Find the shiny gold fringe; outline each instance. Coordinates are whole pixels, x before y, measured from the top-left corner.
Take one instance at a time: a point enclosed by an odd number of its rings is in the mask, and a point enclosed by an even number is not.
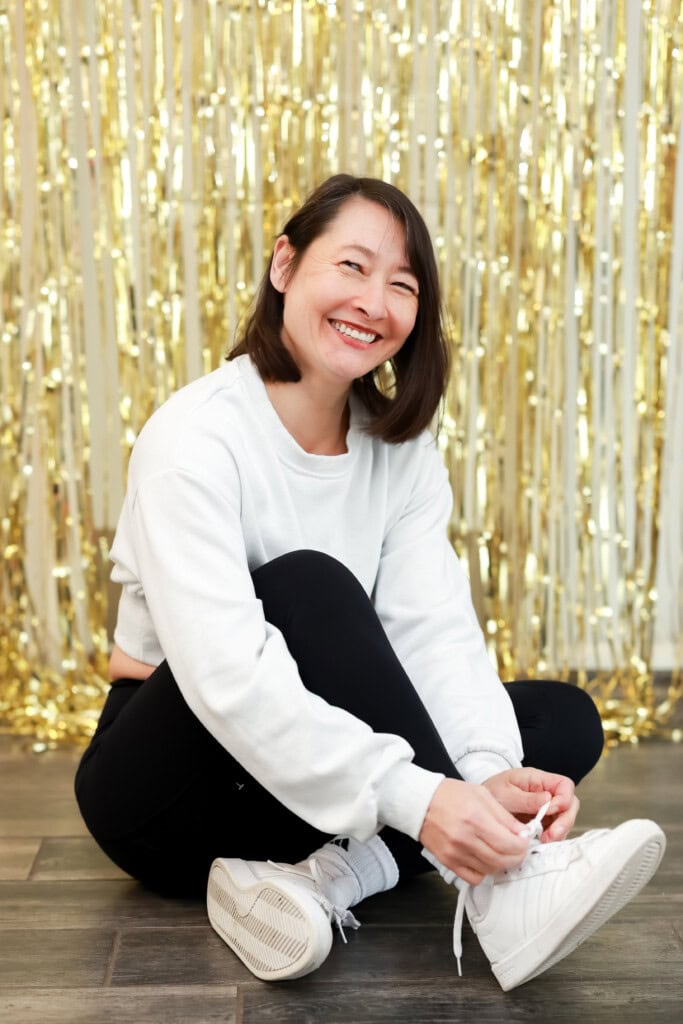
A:
[[[390,0],[378,10],[361,0],[0,0],[0,277],[1,524],[0,721],[45,743],[88,736],[104,697],[110,613],[107,548],[122,499],[127,456],[143,421],[174,389],[217,364],[245,313],[278,227],[313,185],[338,169],[381,176],[404,188],[424,212],[436,243],[451,322],[455,366],[442,438],[456,493],[452,540],[467,565],[492,650],[503,676],[576,674],[598,698],[610,738],[633,739],[664,730],[681,689],[674,671],[667,702],[656,702],[651,667],[668,350],[682,341],[667,328],[667,313],[681,283],[670,279],[674,186],[683,74],[680,5],[564,0]]]

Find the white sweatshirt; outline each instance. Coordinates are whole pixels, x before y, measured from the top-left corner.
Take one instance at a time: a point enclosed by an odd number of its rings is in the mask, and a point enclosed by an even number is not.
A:
[[[285,552],[306,548],[329,553],[351,569],[371,598],[396,653],[425,704],[462,778],[477,783],[522,761],[521,739],[511,703],[489,660],[471,602],[468,584],[446,534],[452,501],[447,474],[432,435],[391,446],[362,432],[365,412],[353,398],[346,454],[326,456],[305,453],[283,426],[249,357],[244,355],[180,390],[155,412],[141,432],[131,457],[127,492],[112,550],[113,580],[123,585],[114,642],[129,656],[154,665],[166,658],[186,702],[207,729],[253,777],[293,812],[323,832],[367,839],[386,823],[417,839],[432,795],[444,776],[414,765],[410,744],[395,735],[376,733],[363,722],[306,690],[281,633],[265,620],[261,603],[255,596],[250,572]]]

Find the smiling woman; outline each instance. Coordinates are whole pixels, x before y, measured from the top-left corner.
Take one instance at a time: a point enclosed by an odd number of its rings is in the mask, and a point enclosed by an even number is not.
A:
[[[277,239],[269,276],[274,288],[283,294],[282,342],[298,367],[300,379],[296,386],[266,381],[266,389],[277,412],[295,438],[309,451],[306,438],[325,438],[334,422],[343,426],[348,394],[355,380],[371,376],[376,369],[396,356],[413,330],[419,306],[419,282],[407,264],[404,229],[385,208],[362,198],[348,200],[324,233],[316,238],[306,249],[300,261],[286,234]]]
[[[392,185],[342,174],[320,185],[279,236],[243,339],[224,366],[176,393],[146,423],[131,457],[127,493],[112,549],[113,579],[123,585],[110,667],[113,683],[96,733],[78,768],[76,796],[89,829],[114,862],[150,886],[176,895],[206,889],[210,924],[255,975],[266,980],[296,978],[317,968],[331,951],[333,923],[358,927],[350,907],[408,877],[433,868],[460,888],[456,923],[466,911],[503,989],[513,988],[557,963],[639,891],[657,868],[665,838],[654,822],[638,821],[567,840],[579,807],[573,788],[598,760],[603,740],[599,714],[586,692],[558,682],[502,684],[492,669],[462,570],[447,535],[453,496],[430,424],[446,386],[447,368],[436,268],[427,229],[413,204]],[[386,393],[379,371],[390,363],[395,385]]]
[[[413,321],[400,345],[388,355],[392,346],[383,344],[366,363],[356,365],[351,387],[372,416],[367,430],[389,442],[409,440],[429,426],[445,390],[449,371],[449,350],[443,327],[438,274],[431,241],[423,219],[411,201],[394,186],[376,179],[339,174],[321,184],[282,229],[241,341],[233,351],[232,358],[248,353],[266,382],[298,382],[302,369],[293,357],[287,339],[286,308],[293,305],[287,299],[300,262],[307,261],[306,275],[316,272],[316,254],[322,262],[317,270],[336,268],[347,288],[335,298],[352,304],[338,321],[350,328],[382,335],[382,327],[374,320],[378,307],[381,314],[390,313],[396,330],[406,330],[410,315]],[[377,370],[388,360],[392,366],[392,392],[388,395]]]

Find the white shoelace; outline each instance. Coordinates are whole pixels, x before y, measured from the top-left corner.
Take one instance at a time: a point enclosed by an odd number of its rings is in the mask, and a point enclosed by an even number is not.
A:
[[[343,927],[357,929],[362,926],[349,908],[339,907],[330,900],[325,893],[325,874],[315,858],[311,857],[308,862],[310,866],[310,874],[305,871],[296,869],[291,865],[277,863],[269,860],[267,863],[274,868],[285,873],[299,877],[314,885],[313,895],[330,919],[336,926],[344,943],[348,943]]]
[[[361,927],[360,923],[349,908],[339,907],[332,903],[326,896],[324,886],[326,875],[313,856],[309,861],[311,872],[319,892],[318,898],[323,908],[330,916],[336,925],[343,942],[348,943],[343,927],[350,927],[356,930]]]
[[[458,974],[462,978],[462,926],[464,914],[466,897],[471,887],[469,883],[459,880],[459,893],[456,908],[453,927],[453,951],[457,962]],[[524,836],[528,836],[533,840],[539,838],[543,831],[542,821],[550,805],[550,800],[540,808],[533,820],[528,823],[520,834]],[[454,881],[457,876],[453,873],[449,872],[452,877],[448,878],[444,875],[447,881]],[[526,863],[526,859],[520,867]]]

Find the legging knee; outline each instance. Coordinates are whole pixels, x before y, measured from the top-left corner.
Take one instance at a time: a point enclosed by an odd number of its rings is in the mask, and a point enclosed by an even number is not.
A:
[[[328,620],[339,625],[339,610],[343,610],[346,617],[353,607],[370,605],[370,601],[361,584],[351,571],[334,557],[318,551],[304,549],[286,553],[259,567],[252,575],[256,595],[263,603],[266,619],[286,633],[293,620],[302,615],[313,616],[316,621]]]
[[[576,784],[588,774],[600,758],[604,743],[604,735],[599,712],[592,698],[582,689],[564,682],[540,680],[509,683],[508,691],[511,696],[522,734],[526,765],[569,776]]]

